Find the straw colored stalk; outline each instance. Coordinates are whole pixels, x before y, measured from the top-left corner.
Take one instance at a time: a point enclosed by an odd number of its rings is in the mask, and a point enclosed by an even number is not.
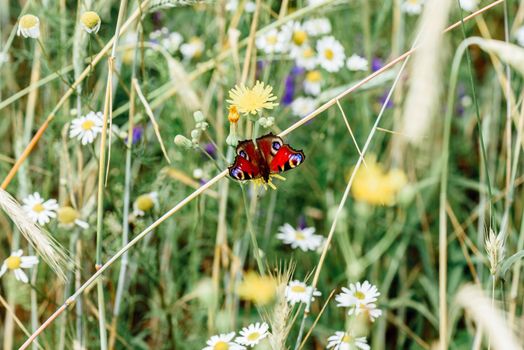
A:
[[[523,348],[523,344],[520,344],[516,337],[510,329],[502,313],[499,309],[492,305],[490,298],[478,287],[473,285],[468,285],[461,288],[457,294],[455,302],[465,309],[467,313],[487,335],[491,346],[496,350],[515,350]]]
[[[64,280],[66,279],[65,270],[70,260],[65,251],[58,243],[45,233],[33,222],[29,220],[23,209],[20,205],[9,193],[0,188],[0,207],[14,223],[22,234],[44,260],[54,271],[58,276]]]
[[[442,67],[443,59],[442,55],[443,39],[442,32],[446,25],[452,2],[451,0],[430,0],[426,4],[419,27],[420,37],[420,44],[413,57],[413,62],[411,68],[411,81],[404,108],[403,132],[406,136],[408,141],[417,144],[422,140],[430,126],[432,118],[435,113],[441,86]]]

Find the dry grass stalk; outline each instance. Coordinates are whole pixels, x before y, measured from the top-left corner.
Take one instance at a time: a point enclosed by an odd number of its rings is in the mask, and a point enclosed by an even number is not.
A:
[[[520,343],[511,330],[500,310],[493,306],[489,297],[485,295],[479,287],[472,285],[468,285],[461,288],[457,294],[456,299],[456,303],[464,308],[482,330],[487,334],[490,343],[495,350],[517,350],[523,348],[523,344]]]
[[[55,272],[61,279],[66,280],[65,270],[70,260],[64,249],[56,241],[41,230],[35,223],[28,219],[23,209],[17,201],[9,193],[0,188],[0,207],[14,223],[29,243],[35,248],[38,253],[44,260]]]
[[[293,309],[287,301],[285,294],[286,288],[294,269],[292,266],[278,271],[274,279],[277,281],[276,294],[276,301],[271,312],[268,312],[264,315],[271,327],[271,333],[268,339],[272,350],[287,350],[286,343],[289,333],[293,324],[292,319],[293,319],[292,314]]]
[[[404,108],[403,131],[409,141],[415,143],[420,143],[423,139],[426,132],[430,126],[431,120],[435,113],[441,85],[442,69],[442,32],[445,28],[452,2],[451,0],[431,0],[426,4],[419,27],[420,37],[418,50],[415,52],[411,69],[411,81]]]

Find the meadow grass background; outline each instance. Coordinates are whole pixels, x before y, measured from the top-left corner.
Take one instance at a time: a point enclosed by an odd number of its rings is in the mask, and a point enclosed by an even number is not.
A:
[[[126,276],[120,276],[121,259],[104,272],[98,289],[93,284],[39,336],[37,349],[101,348],[101,328],[106,328],[110,347],[121,349],[201,349],[212,334],[227,333],[283,311],[271,305],[262,308],[239,298],[236,288],[248,271],[258,271],[248,225],[256,236],[266,270],[275,273],[290,270],[291,278],[311,282],[321,254],[290,248],[274,237],[282,224],[315,226],[317,234],[327,237],[335,217],[337,222],[317,284],[323,296],[315,298],[304,331],[314,327],[303,349],[323,349],[334,331],[350,329],[367,337],[372,349],[428,349],[439,348],[462,349],[503,348],[492,333],[522,336],[523,287],[520,260],[524,246],[521,149],[523,48],[513,44],[524,17],[524,2],[506,0],[445,34],[433,52],[438,66],[422,66],[422,70],[436,70],[438,75],[415,91],[415,101],[429,95],[431,108],[419,106],[422,116],[406,115],[406,100],[416,71],[409,61],[367,149],[385,171],[401,168],[408,181],[396,192],[393,205],[374,205],[350,196],[337,214],[337,209],[359,155],[336,103],[285,137],[286,142],[306,153],[306,163],[284,175],[287,181],[275,181],[278,190],[257,188],[225,178],[155,228],[128,251]],[[3,276],[0,291],[2,298],[0,336],[6,349],[17,347],[95,272],[97,246],[101,251],[99,263],[107,262],[122,246],[125,198],[128,192],[130,212],[138,195],[158,191],[158,206],[128,224],[131,239],[232,162],[233,148],[225,144],[229,132],[227,91],[243,81],[250,87],[258,79],[272,86],[281,105],[263,114],[275,117],[275,134],[301,119],[280,101],[295,63],[283,56],[269,57],[248,44],[251,56],[245,59],[254,13],[224,10],[225,0],[196,4],[173,0],[152,7],[147,4],[121,37],[115,50],[112,96],[113,126],[107,186],[103,188],[103,207],[99,206],[100,135],[90,146],[68,137],[70,120],[77,117],[75,109],[102,111],[107,100],[108,60],[105,55],[81,83],[81,88],[54,110],[69,87],[59,78],[47,79],[58,71],[70,85],[114,35],[119,13],[126,22],[141,1],[12,1],[0,0],[0,48],[9,55],[0,67],[0,173],[6,175],[50,112],[54,118],[6,190],[20,201],[33,191],[78,209],[90,229],[66,228],[53,219],[45,228],[66,250],[76,264],[66,266],[66,283],[42,260],[31,272],[31,284],[22,284],[9,273]],[[315,6],[299,1],[260,1],[257,30],[293,19],[301,21],[320,16],[330,18],[333,36],[342,43],[348,57],[355,52],[369,60],[369,71],[323,72],[322,94],[316,98],[319,106],[373,72],[372,62],[385,64],[412,48],[422,15],[409,16],[401,11],[401,1],[329,1]],[[401,63],[339,101],[361,150],[364,146]],[[364,279],[376,285],[381,294],[377,305],[384,313],[376,322],[352,321],[333,299],[322,309],[332,291]],[[164,27],[181,34],[185,42],[195,35],[203,39],[205,49],[200,57],[189,60],[148,44],[151,32]],[[210,160],[200,149],[187,149],[173,143],[177,134],[188,136],[195,125],[193,112],[201,111],[210,125],[199,141],[203,148],[212,140],[227,159]],[[2,259],[20,247],[27,254],[36,254],[7,215],[2,216]],[[41,41],[15,36],[18,16],[27,12],[40,17]],[[471,45],[453,77],[451,68],[454,55],[467,36],[498,39],[503,47]],[[491,269],[484,243],[491,229],[503,242],[504,257]],[[97,35],[83,35],[78,17],[87,10],[97,11],[103,21]],[[295,349],[304,308],[295,306],[296,319],[287,318],[286,348]],[[170,163],[165,159],[155,129],[141,101],[132,94],[134,77],[152,109]],[[128,151],[126,137],[130,120],[129,99],[134,125],[142,127],[142,136]],[[449,14],[443,14],[447,26],[467,15],[451,0]],[[439,286],[445,281],[446,324],[442,333],[442,317],[439,313]],[[404,134],[405,123],[422,123],[416,143]],[[240,31],[239,47],[230,46],[227,30],[232,25]],[[251,132],[251,124],[242,119],[239,123],[240,140]],[[497,328],[486,327],[494,314],[502,315]],[[294,97],[304,96],[297,76]],[[119,280],[123,285],[123,297],[116,297]],[[438,269],[443,247],[448,255]],[[464,312],[464,305],[484,312]],[[477,290],[462,289],[471,283]],[[100,323],[100,307],[106,312]],[[445,135],[449,126],[449,145]],[[481,1],[479,8],[491,2]]]

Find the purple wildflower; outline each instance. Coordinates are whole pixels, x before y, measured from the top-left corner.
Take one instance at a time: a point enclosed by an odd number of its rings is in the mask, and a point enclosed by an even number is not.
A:
[[[295,82],[296,77],[304,73],[305,70],[303,68],[296,66],[294,66],[286,78],[285,82],[285,86],[284,93],[282,99],[282,103],[285,107],[289,105],[293,102],[295,93],[296,85],[296,80]]]
[[[380,69],[384,66],[384,63],[381,58],[375,57],[372,59],[372,63],[371,68],[372,72],[374,72]]]
[[[380,104],[383,105],[386,101],[387,97],[389,93],[389,89],[387,89],[384,93],[379,99]],[[391,97],[388,102],[387,100],[386,108],[392,108],[394,105]]]
[[[293,74],[289,74],[286,78],[285,82],[285,86],[284,93],[282,99],[282,103],[285,107],[289,105],[293,102],[295,90],[295,82]]]
[[[144,129],[141,125],[138,125],[134,127],[132,133],[132,143],[135,144],[140,141],[143,135]]]
[[[298,219],[298,228],[302,230],[309,226],[307,226],[306,219],[304,215],[300,215]]]
[[[211,143],[208,143],[204,145],[204,149],[212,158],[216,158],[216,150],[215,146]]]

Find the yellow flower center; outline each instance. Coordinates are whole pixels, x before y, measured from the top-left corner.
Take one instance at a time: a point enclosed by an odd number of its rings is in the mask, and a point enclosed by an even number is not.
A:
[[[300,285],[296,285],[291,288],[292,291],[296,293],[303,293],[307,290],[306,289],[305,287]]]
[[[81,125],[82,129],[85,131],[89,131],[95,124],[95,122],[91,120],[85,120]]]
[[[38,25],[39,21],[38,17],[35,16],[30,14],[29,14],[22,16],[20,19],[20,26],[24,29],[29,29],[34,27]]]
[[[357,299],[361,300],[365,299],[365,295],[364,293],[360,291],[356,291],[354,294],[354,295]]]
[[[270,45],[275,45],[277,43],[278,39],[276,35],[271,35],[266,38],[267,43]]]
[[[81,17],[81,21],[87,28],[92,29],[94,28],[99,24],[101,20],[99,16],[96,12],[92,11],[88,11],[88,12],[83,13]]]
[[[192,37],[189,42],[190,44],[194,45],[196,49],[195,48],[194,56],[195,58],[199,58],[202,54],[203,53],[202,46],[202,41],[200,38],[196,37]]]
[[[12,270],[17,269],[20,267],[21,263],[21,258],[17,256],[10,256],[10,257],[6,259],[6,264],[8,268]]]
[[[256,332],[254,332],[250,334],[247,337],[247,338],[249,341],[253,341],[257,340],[260,336],[260,333]]]
[[[148,211],[153,208],[154,204],[154,201],[150,194],[145,194],[140,196],[139,196],[136,201],[136,205],[138,209],[145,212]]]
[[[305,236],[301,231],[297,231],[295,234],[295,239],[300,241],[305,239]]]
[[[292,39],[293,41],[297,46],[301,46],[306,41],[308,37],[306,32],[301,30],[293,32],[293,36]]]
[[[213,350],[227,350],[229,349],[229,345],[225,342],[223,341],[219,341],[214,345]]]
[[[304,50],[302,54],[304,58],[310,58],[314,57],[315,53],[315,52],[312,48],[308,48]]]
[[[324,51],[324,55],[326,59],[331,60],[334,58],[334,54],[333,50],[329,49],[327,49]]]
[[[305,79],[310,82],[314,82],[316,83],[321,81],[322,79],[321,73],[317,70],[315,70],[307,73]]]
[[[349,344],[351,340],[351,337],[350,336],[346,334],[346,336],[345,334],[341,341],[344,343],[345,343]]]
[[[34,205],[33,208],[32,208],[34,212],[40,213],[44,211],[45,209],[45,207],[40,203],[38,203]]]
[[[407,2],[411,4],[415,5],[419,3],[419,0],[408,0]]]
[[[58,210],[58,221],[63,224],[71,224],[75,222],[79,217],[80,216],[77,210],[69,206],[65,206],[67,207],[63,207]]]

